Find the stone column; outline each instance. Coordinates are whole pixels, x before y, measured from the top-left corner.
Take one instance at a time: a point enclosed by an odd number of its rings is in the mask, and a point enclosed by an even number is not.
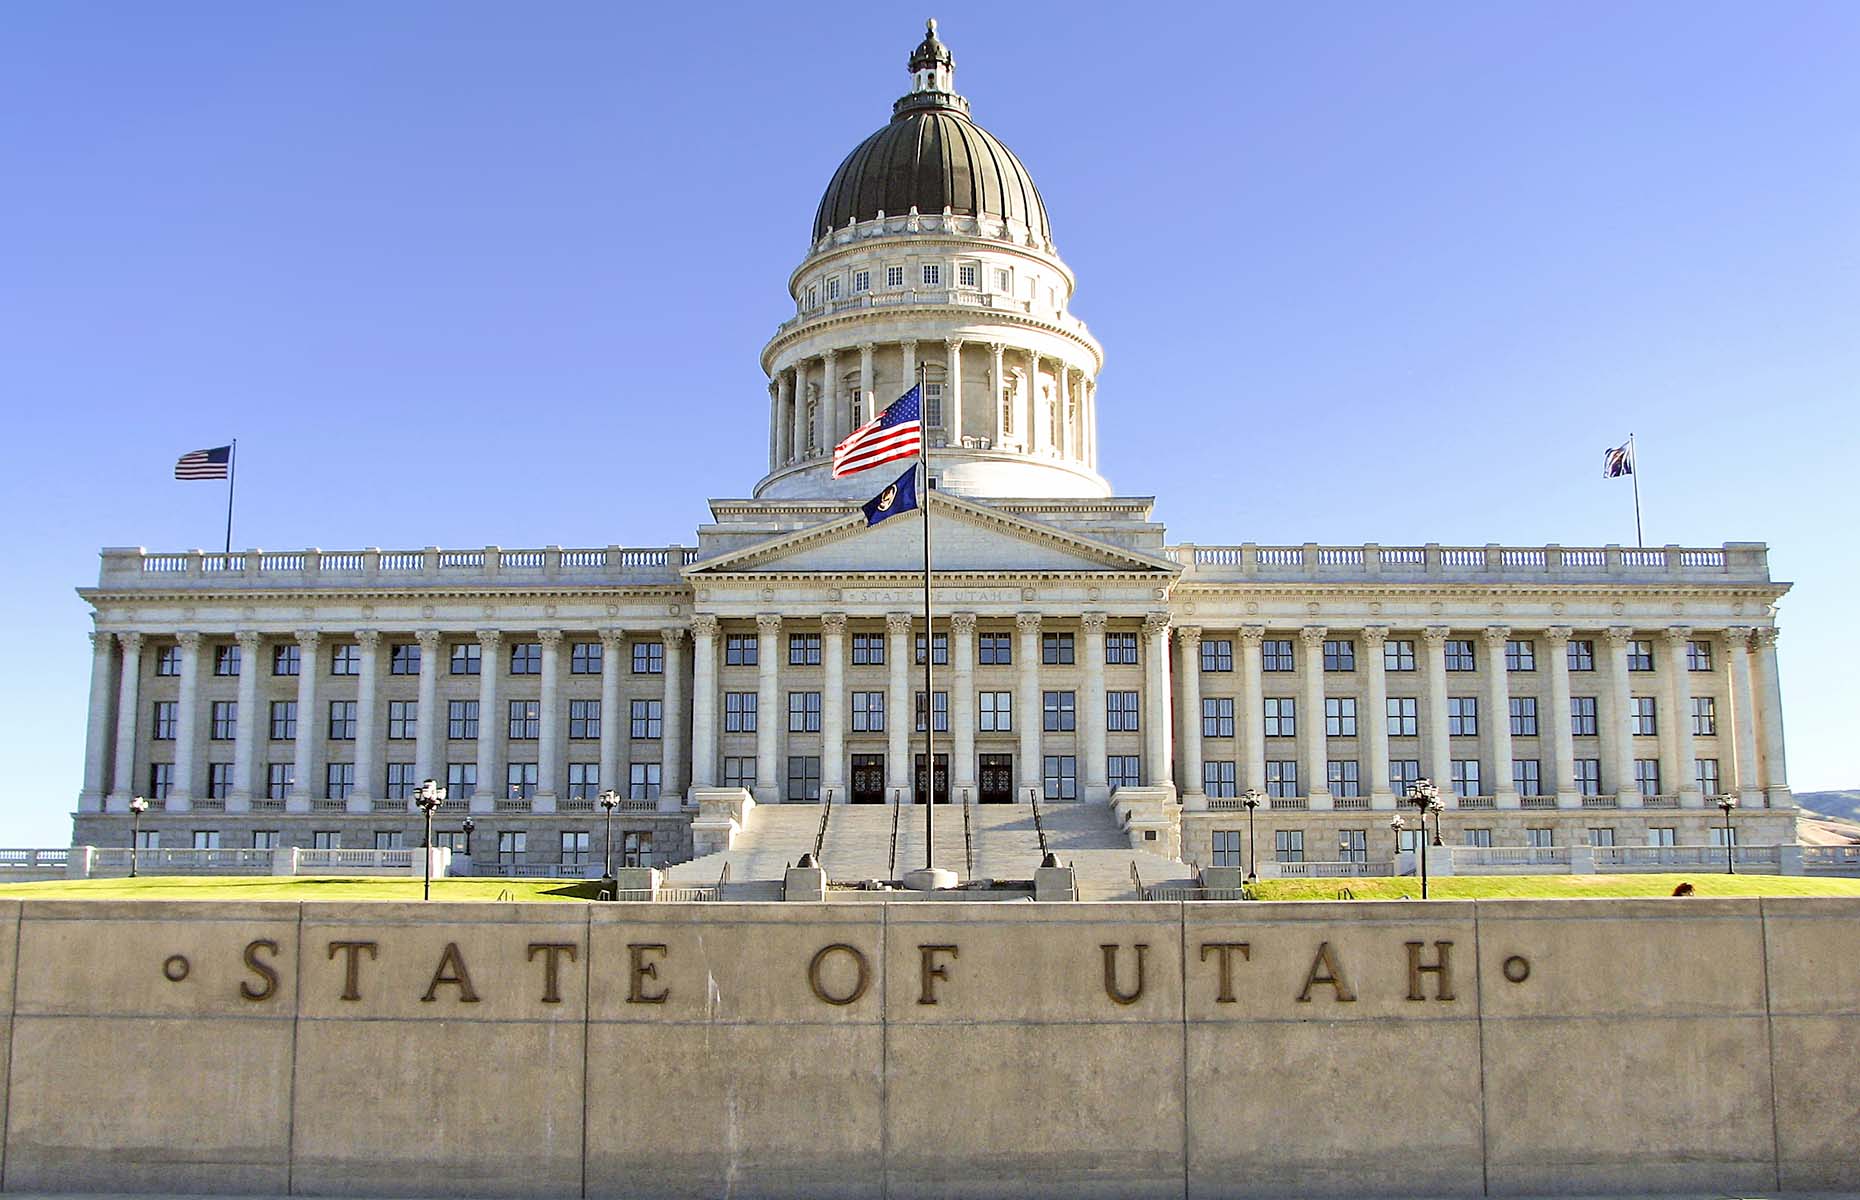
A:
[[[991,412],[988,427],[991,432],[991,446],[995,449],[1001,449],[1007,432],[1004,420],[1004,415],[1008,392],[1003,359],[1004,345],[999,342],[990,342],[989,347],[992,361],[991,372]]]
[[[599,741],[599,770],[602,791],[612,790],[624,797],[629,793],[620,751],[627,715],[622,710],[621,688],[626,644],[624,632],[614,627],[600,631],[602,650],[601,699],[601,733]]]
[[[1039,423],[1040,393],[1039,383],[1041,356],[1030,350],[1026,410],[1027,420],[1023,443],[1028,454],[1037,454],[1044,445],[1044,436]]]
[[[415,752],[415,773],[420,781],[433,779],[443,787],[446,783],[444,768],[436,749],[443,743],[445,731],[444,716],[439,710],[438,683],[443,645],[441,634],[436,630],[422,630],[416,636],[420,651]]]
[[[1732,734],[1729,743],[1733,749],[1731,771],[1725,781],[1744,807],[1758,807],[1762,797],[1760,781],[1754,693],[1749,647],[1752,631],[1749,627],[1733,627],[1726,630],[1727,670],[1729,674]]]
[[[961,444],[963,418],[961,380],[961,352],[964,343],[960,338],[946,339],[947,357],[947,375],[944,402],[944,418],[948,444],[954,446]]]
[[[664,646],[663,671],[660,811],[679,811],[685,791],[690,752],[686,736],[687,729],[684,680],[684,628],[674,628],[659,631]]]
[[[784,415],[782,411],[779,391],[772,379],[768,386],[771,408],[769,432],[768,459],[770,473],[781,467],[780,432],[784,424]]]
[[[504,795],[507,787],[503,773],[504,757],[502,752],[506,722],[505,715],[499,712],[502,632],[488,629],[478,631],[476,635],[481,645],[479,713],[479,735],[477,747],[477,788],[472,807],[473,812],[494,812],[496,799]]]
[[[1324,699],[1323,646],[1328,630],[1322,626],[1305,626],[1300,631],[1303,678],[1303,691],[1300,707],[1304,710],[1298,723],[1303,735],[1300,740],[1304,760],[1303,769],[1306,779],[1305,790],[1311,810],[1327,810],[1333,806],[1333,797],[1328,790],[1327,747]]]
[[[1481,789],[1495,796],[1498,808],[1519,808],[1520,800],[1512,775],[1513,748],[1510,728],[1509,701],[1510,695],[1507,654],[1510,631],[1507,627],[1493,626],[1484,631],[1487,688],[1484,703],[1489,712],[1484,723],[1489,733],[1484,743],[1491,748],[1492,777],[1490,786]]]
[[[823,680],[822,697],[822,758],[821,781],[823,802],[847,803],[846,711],[847,705],[844,677],[846,660],[845,633],[847,619],[844,612],[829,612],[821,615]]]
[[[1364,711],[1359,713],[1358,730],[1369,759],[1370,807],[1377,810],[1394,809],[1397,797],[1393,796],[1389,774],[1389,748],[1387,726],[1387,684],[1384,651],[1388,630],[1385,626],[1368,626],[1363,629],[1364,650],[1362,662],[1365,681]]]
[[[974,678],[976,617],[974,613],[958,612],[950,616],[951,683],[950,688],[951,761],[950,778],[953,802],[962,802],[964,789],[972,790],[977,786],[975,740],[975,701]]]
[[[243,631],[237,637],[240,652],[240,671],[237,693],[236,723],[232,788],[227,803],[227,812],[249,811],[256,788],[257,749],[260,732],[266,725],[259,698],[260,661],[263,645],[263,638],[254,631]]]
[[[900,343],[902,380],[900,387],[900,394],[907,391],[918,382],[918,357],[917,350],[918,344],[916,340],[906,340]],[[924,415],[927,423],[927,411]]]
[[[1692,721],[1692,694],[1687,653],[1692,631],[1686,627],[1671,627],[1666,630],[1669,685],[1667,702],[1671,716],[1659,726],[1662,731],[1671,731],[1662,740],[1663,774],[1662,791],[1677,794],[1681,807],[1702,809],[1704,802],[1696,771],[1696,747]]]
[[[779,740],[783,724],[779,683],[779,637],[783,618],[777,613],[762,613],[757,615],[758,687],[756,745],[756,783],[753,794],[759,803],[780,803],[783,793],[780,778]]]
[[[1043,715],[1040,675],[1042,616],[1036,612],[1021,612],[1016,615],[1017,643],[1015,651],[1016,682],[1015,727],[1018,732],[1017,802],[1025,802],[1028,790],[1043,787],[1042,737]]]
[[[1558,808],[1579,808],[1582,800],[1574,779],[1574,760],[1568,656],[1568,645],[1572,632],[1569,627],[1559,626],[1546,630],[1550,659],[1551,711],[1548,717],[1548,729],[1540,720],[1540,734],[1550,749],[1552,786]]]
[[[1057,375],[1058,391],[1057,402],[1059,409],[1060,443],[1061,456],[1069,460],[1075,456],[1071,384],[1072,368],[1061,361]]]
[[[910,684],[912,618],[906,613],[890,613],[886,616],[888,673],[887,722],[888,737],[887,770],[888,788],[909,798],[913,774],[910,758],[910,741],[913,724],[912,690]]]
[[[819,408],[820,443],[823,453],[830,457],[833,448],[842,436],[839,411],[840,399],[837,361],[839,352],[830,349],[823,356],[823,378]]]
[[[696,614],[691,621],[693,653],[692,718],[692,788],[716,787],[719,755],[718,720],[718,664],[717,647],[720,627],[718,619],[712,614]]]
[[[1240,711],[1236,715],[1236,731],[1241,734],[1245,764],[1244,788],[1261,792],[1265,790],[1265,752],[1263,718],[1263,667],[1262,646],[1265,630],[1261,625],[1247,625],[1239,630],[1242,654]]]
[[[175,757],[168,811],[189,811],[194,793],[199,723],[197,718],[200,659],[200,633],[184,630],[176,635],[181,651],[175,742]]]
[[[1145,700],[1143,718],[1146,732],[1144,740],[1149,786],[1174,788],[1168,648],[1170,621],[1168,613],[1156,612],[1146,616],[1143,627],[1145,659]]]
[[[1760,688],[1759,725],[1761,736],[1764,786],[1770,808],[1794,808],[1792,793],[1787,782],[1785,749],[1779,672],[1776,651],[1778,632],[1774,627],[1761,627],[1756,630],[1756,665]]]
[[[1077,715],[1081,752],[1084,759],[1082,766],[1083,798],[1101,803],[1108,797],[1108,769],[1106,739],[1106,703],[1105,636],[1108,614],[1101,612],[1086,612],[1081,619],[1085,676],[1084,693],[1078,698]]]
[[[300,649],[299,677],[297,683],[297,718],[292,787],[286,802],[286,811],[306,814],[312,810],[312,799],[322,794],[324,781],[317,776],[325,758],[320,753],[327,730],[326,715],[318,711],[319,699],[318,684],[321,676],[320,633],[315,630],[300,630],[294,635]]]
[[[1180,680],[1183,698],[1182,752],[1183,756],[1183,803],[1186,809],[1204,810],[1208,807],[1203,774],[1203,748],[1201,718],[1202,707],[1200,669],[1201,627],[1184,626],[1176,629],[1175,634],[1180,653]]]
[[[1449,807],[1457,807],[1457,799],[1451,786],[1451,756],[1446,707],[1446,682],[1444,644],[1450,630],[1443,626],[1430,626],[1423,630],[1425,653],[1425,709],[1421,741],[1424,751],[1423,770],[1440,791],[1443,802]]]
[[[1081,370],[1080,379],[1080,410],[1079,414],[1081,439],[1080,456],[1085,466],[1095,468],[1097,455],[1096,438],[1094,384]]]
[[[777,445],[775,469],[796,461],[793,433],[796,423],[793,417],[793,384],[791,375],[785,370],[778,374],[775,381],[777,393],[776,441]]]
[[[867,342],[860,345],[860,391],[855,400],[856,410],[853,414],[852,424],[856,428],[871,420],[876,415],[874,372],[874,343]]]
[[[793,364],[792,417],[790,462],[799,463],[807,458],[807,429],[806,360],[802,359]]]
[[[380,769],[376,717],[378,693],[380,630],[367,629],[356,632],[360,655],[360,674],[358,678],[357,735],[355,746],[355,785],[348,802],[348,811],[366,813],[372,811],[372,800],[381,795],[383,781],[375,778]]]
[[[120,676],[117,699],[114,754],[109,807],[110,811],[127,811],[127,802],[144,789],[135,774],[139,705],[140,656],[143,638],[139,632],[116,634],[121,653]]]
[[[560,655],[563,633],[561,629],[540,629],[538,633],[541,655],[538,742],[538,785],[535,797],[535,811],[552,812],[561,791],[561,723],[559,719],[560,695]]]
[[[1607,724],[1601,728],[1601,748],[1606,784],[1613,788],[1621,807],[1641,808],[1641,798],[1633,775],[1634,745],[1630,681],[1627,646],[1632,631],[1625,627],[1611,627],[1606,630],[1610,676],[1609,680]]]
[[[109,632],[93,630],[89,635],[94,653],[90,684],[83,779],[79,801],[80,811],[97,812],[102,810],[109,762],[112,717],[111,704],[113,686],[115,637]]]

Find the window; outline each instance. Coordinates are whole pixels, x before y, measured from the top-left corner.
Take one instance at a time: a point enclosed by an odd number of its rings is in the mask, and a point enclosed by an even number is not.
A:
[[[353,792],[355,776],[355,768],[353,763],[328,763],[326,767],[326,781],[325,796],[329,799],[346,799]]]
[[[1339,833],[1339,861],[1366,864],[1368,860],[1367,829],[1342,829]]]
[[[1391,639],[1384,642],[1384,670],[1412,672],[1416,670],[1414,644],[1412,640],[1395,640]]]
[[[328,736],[330,740],[355,740],[357,721],[357,701],[332,701],[329,706]]]
[[[1648,846],[1658,847],[1668,847],[1676,845],[1676,827],[1664,826],[1653,826],[1646,830]]]
[[[590,850],[590,834],[586,831],[562,831],[560,837],[561,863],[566,866],[579,866],[586,863]]]
[[[725,696],[724,729],[726,733],[743,733],[756,732],[758,728],[759,701],[758,692],[727,692]]]
[[[196,830],[193,834],[193,848],[197,850],[216,850],[220,848],[220,833],[216,830]]]
[[[479,702],[470,700],[453,700],[448,702],[448,739],[473,739],[478,738]]]
[[[210,736],[212,740],[233,740],[237,733],[237,703],[233,701],[213,701],[210,707],[211,729]]]
[[[661,763],[632,763],[629,768],[628,799],[659,799],[661,794]]]
[[[1106,727],[1108,732],[1135,732],[1139,730],[1139,693],[1135,691],[1108,691],[1106,695]]]
[[[887,266],[886,271],[886,286],[892,290],[904,287],[904,268],[900,266]]]
[[[1567,669],[1573,672],[1592,672],[1594,668],[1594,643],[1589,640],[1570,640],[1567,645]]]
[[[602,642],[572,642],[570,649],[570,673],[582,675],[598,675],[603,672],[604,656]]]
[[[152,739],[159,741],[175,740],[178,720],[178,703],[174,701],[156,701],[153,705]]]
[[[511,646],[510,675],[539,675],[541,671],[541,643],[519,643]]]
[[[1304,836],[1302,830],[1276,830],[1275,835],[1275,860],[1282,863],[1298,863],[1304,861]]]
[[[934,263],[922,264],[922,281],[925,286],[941,286],[941,265]]]
[[[149,797],[157,799],[166,798],[170,794],[173,778],[173,763],[155,763],[150,765]]]
[[[283,800],[290,796],[294,783],[295,763],[285,762],[267,764],[267,777],[266,798],[274,800]]]
[[[809,284],[805,290],[805,308],[810,310],[818,306],[818,289],[817,285]]]
[[[1695,736],[1716,736],[1715,700],[1710,697],[1693,697],[1691,701],[1691,710],[1692,730]]]
[[[1105,661],[1107,665],[1138,665],[1138,639],[1135,631],[1114,631],[1106,634],[1105,647]],[[1204,664],[1206,650],[1204,642]],[[1229,655],[1231,661],[1231,648]]]
[[[1354,760],[1332,760],[1327,763],[1327,781],[1328,789],[1333,796],[1350,798],[1361,797],[1359,763]]]
[[[481,674],[482,645],[476,642],[455,644],[451,647],[450,660],[450,673],[454,675],[477,675]]]
[[[1268,796],[1277,797],[1296,797],[1300,794],[1298,783],[1298,763],[1294,760],[1270,760],[1265,764]]]
[[[759,661],[759,640],[756,635],[746,634],[727,634],[725,641],[725,665],[757,665]]]
[[[958,283],[960,287],[972,289],[979,287],[980,269],[978,264],[970,263],[960,263],[958,267]]]
[[[270,705],[270,719],[269,723],[271,740],[294,740],[296,736],[297,718],[297,705],[295,701],[272,701]]]
[[[948,697],[945,691],[937,691],[934,696],[936,732],[946,732],[948,728]],[[923,732],[925,728],[924,695],[921,691],[914,694],[915,714],[914,728],[918,732]]]
[[[924,412],[924,420],[927,425],[934,427],[943,426],[942,406],[943,385],[939,382],[925,382],[923,390]]]
[[[1576,759],[1573,764],[1575,784],[1580,795],[1593,797],[1600,795],[1600,778],[1599,759]]]
[[[820,760],[818,756],[789,756],[786,797],[788,801],[817,801],[820,797]]]
[[[1733,847],[1737,846],[1737,832],[1735,827],[1727,831],[1721,824],[1711,827],[1711,845],[1721,848],[1726,847],[1728,838],[1728,844]]]
[[[1264,699],[1264,736],[1269,737],[1294,737],[1296,733],[1296,701],[1292,698],[1269,697]]]
[[[339,830],[322,830],[312,832],[312,849],[341,849],[341,835]]]
[[[1328,737],[1355,737],[1357,733],[1357,700],[1352,697],[1327,697],[1324,702],[1325,708],[1325,732]]]
[[[1636,788],[1642,797],[1652,797],[1660,794],[1660,765],[1658,759],[1635,759],[1634,764],[1634,773]]]
[[[1471,797],[1481,795],[1480,784],[1480,762],[1476,759],[1457,759],[1451,761],[1451,783],[1454,794],[1461,797]]]
[[[1488,828],[1475,827],[1464,829],[1464,844],[1469,847],[1482,848],[1488,848],[1492,846],[1492,830]]]
[[[404,800],[410,798],[415,784],[414,775],[414,763],[388,763],[387,767],[385,793],[386,798]]]
[[[869,292],[871,288],[871,274],[869,269],[859,269],[852,272],[852,291],[856,294]]]
[[[1347,639],[1326,640],[1323,644],[1323,669],[1328,672],[1353,672],[1355,668],[1355,654],[1354,641]]]
[[[827,300],[831,301],[839,299],[841,295],[842,283],[841,277],[836,275],[825,278]]]
[[[333,646],[331,653],[331,674],[335,676],[358,676],[361,672],[360,648],[356,644]]]
[[[1077,781],[1076,758],[1071,755],[1048,755],[1043,757],[1043,794],[1047,800],[1077,800]]]
[[[527,837],[524,831],[503,831],[498,834],[498,862],[508,864],[522,862],[527,852]]]
[[[630,717],[629,734],[632,739],[657,739],[662,737],[662,700],[635,699],[630,702]]]
[[[1112,755],[1107,757],[1107,777],[1110,788],[1114,791],[1121,787],[1134,787],[1141,786],[1140,775],[1140,755]]]
[[[1513,736],[1538,736],[1537,709],[1537,702],[1535,697],[1510,697],[1509,702],[1509,713],[1510,731]]]
[[[788,692],[788,732],[819,732],[821,728],[821,693],[815,691],[797,692]]]
[[[1412,697],[1389,698],[1386,702],[1386,728],[1388,736],[1413,737],[1418,735],[1418,700]]]
[[[1613,847],[1615,843],[1615,830],[1611,828],[1590,828],[1588,832],[1589,844],[1593,847]]]
[[[978,727],[981,732],[1008,732],[1012,730],[1012,693],[1007,691],[985,691],[978,694],[979,723]]]
[[[463,800],[475,796],[477,784],[477,765],[473,763],[448,763],[447,768],[447,788],[449,800]]]
[[[1212,865],[1218,867],[1238,867],[1243,865],[1243,848],[1240,830],[1227,831],[1215,830],[1212,834]]]
[[[568,763],[568,797],[574,799],[592,799],[598,796],[600,789],[600,769],[598,763],[584,763]]]
[[[724,759],[723,786],[728,787],[750,789],[756,785],[756,759],[752,756],[729,756]]]
[[[1200,653],[1200,669],[1204,672],[1231,672],[1233,668],[1233,658],[1232,643],[1231,639],[1205,639],[1201,642]],[[1133,647],[1135,635],[1131,634]]]
[[[1540,761],[1532,759],[1514,759],[1512,763],[1512,779],[1514,791],[1521,797],[1534,797],[1542,795],[1541,784]]]
[[[508,737],[513,740],[536,740],[540,734],[540,701],[522,700],[513,700],[508,702]]]
[[[1012,291],[1011,274],[1008,269],[996,269],[994,273],[996,291]]]
[[[1552,827],[1530,827],[1525,830],[1526,846],[1533,848],[1551,848],[1554,844],[1554,832]]]
[[[1700,790],[1706,798],[1710,799],[1720,794],[1721,788],[1718,759],[1695,759],[1695,779]]]
[[[983,665],[1011,665],[1013,660],[1012,653],[1012,635],[1007,633],[997,633],[983,632],[978,635],[978,664]]]
[[[1237,795],[1236,764],[1231,760],[1210,760],[1203,763],[1203,781],[1204,793],[1211,797],[1233,797]]]
[[[421,668],[421,647],[416,643],[398,643],[390,645],[390,675],[417,676]]]
[[[852,638],[852,664],[856,666],[863,665],[883,665],[885,661],[885,636],[880,633],[853,633]]]
[[[568,735],[571,740],[581,740],[598,739],[601,735],[601,722],[602,716],[601,701],[592,699],[569,701],[569,730]]]
[[[529,799],[533,797],[538,783],[538,764],[531,762],[512,762],[507,765],[506,796],[512,799]]]
[[[1404,797],[1412,786],[1421,778],[1420,764],[1418,760],[1391,760],[1389,767],[1391,789],[1396,797]]]
[[[241,672],[241,647],[235,643],[215,647],[213,673],[217,676],[237,677]]]
[[[1712,670],[1713,665],[1711,644],[1707,641],[1689,640],[1687,644],[1687,670],[1697,672],[1708,672]]]
[[[1289,672],[1294,671],[1293,644],[1290,640],[1276,639],[1267,639],[1262,642],[1262,670],[1268,672]]]
[[[933,665],[948,665],[948,634],[939,633],[934,635],[932,642]],[[921,665],[924,661],[924,639],[922,635],[917,635],[914,640],[914,663]]]
[[[1450,737],[1469,737],[1478,735],[1477,702],[1476,697],[1449,697],[1447,701],[1448,731]]]
[[[255,830],[252,835],[254,849],[265,850],[274,850],[280,847],[281,834],[279,830]]]
[[[280,644],[273,647],[272,668],[273,676],[299,676],[301,669],[301,647],[296,644]]]
[[[852,694],[852,732],[876,733],[885,731],[885,693],[881,691],[857,691]]]
[[[409,740],[417,737],[417,701],[390,701],[388,707],[388,739],[393,740]]]
[[[232,789],[233,767],[232,763],[209,763],[208,797],[222,799],[230,795]]]
[[[1074,638],[1071,633],[1043,633],[1042,638],[1042,663],[1048,665],[1069,665],[1075,663]]]
[[[1653,643],[1649,640],[1632,639],[1627,642],[1627,662],[1629,672],[1649,672],[1653,670]]]
[[[1051,732],[1068,732],[1076,730],[1076,694],[1072,691],[1045,691],[1043,695],[1043,730]]]
[[[1598,736],[1597,697],[1579,697],[1571,697],[1571,727],[1572,737]]]
[[[650,866],[656,861],[653,850],[653,835],[651,831],[625,832],[622,842],[621,862],[623,866],[633,867]]]
[[[1234,701],[1230,698],[1203,698],[1202,703],[1202,733],[1204,738],[1231,738],[1235,736]]]
[[[664,643],[660,641],[640,641],[632,644],[632,674],[664,674]]]
[[[1635,736],[1657,736],[1656,702],[1653,697],[1636,696],[1631,698],[1632,731]]]
[[[1469,640],[1457,639],[1447,639],[1444,646],[1445,668],[1448,671],[1470,672],[1476,670],[1473,642]]]
[[[1530,640],[1511,639],[1506,642],[1506,669],[1510,672],[1535,672],[1535,659],[1534,642]]]
[[[164,646],[157,650],[155,672],[156,676],[179,676],[181,672],[182,652],[178,646]]]
[[[817,634],[797,634],[789,634],[788,647],[788,665],[821,665],[821,636]]]

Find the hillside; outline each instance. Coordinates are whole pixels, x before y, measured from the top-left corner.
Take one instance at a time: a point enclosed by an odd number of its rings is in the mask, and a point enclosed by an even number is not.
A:
[[[1831,791],[1796,793],[1795,798],[1798,805],[1806,811],[1828,819],[1860,825],[1860,790]]]

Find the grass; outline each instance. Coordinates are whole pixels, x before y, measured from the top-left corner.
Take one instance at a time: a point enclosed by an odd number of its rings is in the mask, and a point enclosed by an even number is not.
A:
[[[0,885],[0,899],[35,898],[117,900],[285,900],[344,901],[362,900],[417,901],[422,897],[421,878],[222,876],[144,876],[134,879],[122,878],[38,881]],[[535,879],[451,878],[432,881],[434,901],[555,901],[592,899],[599,881]]]
[[[1690,881],[1699,897],[1808,896],[1860,896],[1860,879],[1740,874],[1678,873],[1516,876],[1453,876],[1430,881],[1430,896],[1439,899],[1586,898],[1669,897],[1680,881]],[[1260,900],[1384,900],[1420,897],[1419,880],[1403,876],[1399,878],[1262,880],[1253,886],[1253,895]]]

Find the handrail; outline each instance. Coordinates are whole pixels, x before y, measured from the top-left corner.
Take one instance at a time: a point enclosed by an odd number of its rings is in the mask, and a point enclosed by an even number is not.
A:
[[[723,862],[716,886],[720,895],[722,887],[731,880],[731,865],[728,859]]]
[[[1130,863],[1130,873],[1133,887],[1136,897],[1141,900],[1149,899],[1146,888],[1142,881],[1139,869],[1134,858]]]
[[[1032,808],[1042,861],[1044,861],[1049,852],[1047,841],[1042,819],[1037,788],[1029,788],[1029,795]]]
[[[894,788],[892,803],[893,813],[888,870],[891,879],[897,879],[896,861],[898,837],[901,815],[901,789]]]
[[[965,856],[965,882],[973,880],[973,864],[971,822],[972,799],[970,789],[963,789],[964,800],[963,804]]]
[[[813,854],[816,864],[820,862],[827,830],[828,822],[832,807],[830,789],[822,800],[822,815],[814,843]]]

